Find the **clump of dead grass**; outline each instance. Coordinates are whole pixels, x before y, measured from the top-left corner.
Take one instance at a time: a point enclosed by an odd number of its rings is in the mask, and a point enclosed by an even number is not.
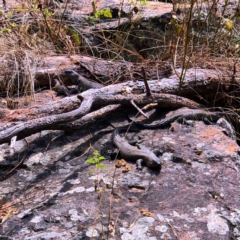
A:
[[[180,85],[184,80],[186,69],[193,67],[201,67],[206,64],[211,67],[212,61],[218,60],[218,67],[227,63],[230,57],[233,63],[238,59],[240,50],[238,39],[240,28],[239,14],[240,4],[236,2],[234,10],[231,4],[234,0],[218,1],[181,1],[181,4],[174,0],[173,11],[167,18],[163,18],[163,23],[157,23],[151,22],[142,24],[141,15],[137,9],[148,7],[135,2],[129,10],[125,24],[120,25],[116,30],[90,27],[94,25],[100,26],[102,20],[89,15],[89,18],[74,17],[68,7],[68,2],[61,4],[51,1],[35,1],[27,0],[18,6],[0,14],[1,24],[0,29],[0,57],[3,63],[0,69],[0,89],[2,96],[17,97],[23,94],[34,94],[35,82],[34,75],[40,59],[49,54],[70,54],[86,53],[101,58],[116,60],[142,62],[150,60],[156,64],[168,62],[175,68],[182,67],[182,72],[179,77]],[[83,26],[93,30],[85,31]],[[96,11],[98,6],[96,2]]]
[[[51,9],[54,7],[53,2],[48,2],[44,5],[39,1],[33,1],[29,0],[16,7],[4,12],[5,11],[0,12],[0,18],[1,22],[0,31],[0,46],[1,44],[0,55],[1,62],[0,71],[0,89],[1,97],[13,98],[17,98],[23,95],[31,95],[34,99],[35,85],[36,84],[35,77],[36,69],[39,65],[41,59],[47,55],[58,52],[62,53],[71,52],[70,45],[68,40],[64,24],[60,23],[59,18],[55,18],[55,14]]]

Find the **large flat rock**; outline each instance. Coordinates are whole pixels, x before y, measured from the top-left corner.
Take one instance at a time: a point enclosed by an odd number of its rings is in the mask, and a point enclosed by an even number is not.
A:
[[[130,171],[123,173],[123,168],[114,169],[116,161],[109,161],[108,154],[108,149],[112,128],[103,123],[72,135],[64,135],[58,138],[60,132],[46,132],[27,138],[28,144],[23,140],[19,141],[12,151],[12,157],[4,159],[15,165],[23,159],[23,164],[11,172],[12,167],[1,167],[1,177],[10,172],[0,181],[0,191],[3,198],[1,208],[2,226],[0,234],[10,236],[15,239],[91,239],[102,239],[101,234],[107,235],[108,220],[111,219],[109,239],[183,239],[219,239],[223,240],[238,239],[240,235],[239,229],[240,217],[239,188],[240,179],[239,170],[239,146],[231,139],[224,134],[224,130],[216,125],[206,125],[200,121],[194,121],[193,126],[186,126],[175,122],[170,128],[154,130],[143,130],[139,133],[128,134],[129,139],[141,139],[143,144],[151,148],[161,149],[162,166],[161,171],[155,171],[146,167],[140,172],[136,171],[135,163],[127,162]],[[98,170],[84,161],[92,155],[94,149],[104,150],[106,169]],[[114,125],[123,125],[124,118],[116,118],[111,121]],[[7,151],[9,147],[1,145],[3,150]],[[112,189],[113,177],[114,185]]]

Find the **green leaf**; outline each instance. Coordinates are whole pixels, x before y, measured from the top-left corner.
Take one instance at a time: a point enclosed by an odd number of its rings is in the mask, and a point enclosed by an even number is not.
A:
[[[98,158],[98,162],[99,161],[105,160],[105,157],[103,156],[99,156]]]
[[[16,27],[18,25],[13,22],[9,22],[9,25],[12,27]]]
[[[101,169],[107,168],[106,167],[106,166],[102,164],[96,164],[96,168]]]
[[[89,22],[92,26],[93,25],[95,24],[94,17],[92,16],[88,16],[89,20]]]
[[[94,164],[95,162],[95,158],[90,158],[85,161],[88,163]]]
[[[81,44],[81,39],[78,33],[76,32],[74,32],[72,36],[73,40],[73,43],[78,46]]]
[[[97,10],[94,15],[95,15],[96,18],[100,18],[101,14],[102,15],[100,10]]]
[[[13,31],[9,28],[4,28],[2,29],[1,29],[3,33],[9,33]]]
[[[53,16],[54,14],[54,12],[53,12],[48,9],[44,9],[43,12],[46,16]]]
[[[97,150],[96,149],[93,153],[94,156],[98,156],[99,155],[99,151]]]
[[[105,9],[103,12],[103,16],[106,18],[112,18],[112,14],[110,9],[108,8],[109,9]]]

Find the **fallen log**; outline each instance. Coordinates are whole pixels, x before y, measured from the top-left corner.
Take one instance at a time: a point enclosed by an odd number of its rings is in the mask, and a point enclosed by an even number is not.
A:
[[[39,108],[39,113],[45,113],[41,117],[37,116],[35,119],[31,119],[27,121],[23,121],[13,126],[3,127],[4,122],[1,127],[0,138],[0,143],[9,142],[12,137],[16,136],[20,139],[37,132],[47,129],[58,129],[71,130],[83,128],[87,123],[90,124],[110,115],[116,110],[120,108],[130,109],[133,105],[132,102],[141,107],[147,104],[155,103],[162,107],[166,107],[177,108],[181,107],[196,108],[201,108],[204,106],[187,98],[189,95],[190,97],[198,95],[201,100],[201,94],[211,93],[215,93],[219,85],[227,89],[231,81],[228,74],[221,74],[221,80],[219,71],[199,69],[188,69],[181,87],[180,92],[181,96],[177,96],[179,89],[179,83],[177,76],[181,70],[180,69],[175,72],[177,73],[169,78],[164,78],[160,80],[148,81],[149,86],[152,92],[151,96],[147,97],[144,82],[140,81],[129,81],[124,83],[114,84],[98,89],[91,89],[75,96],[67,97],[61,102],[65,104],[64,109],[72,109],[74,110],[59,113],[56,104],[59,108],[59,102],[55,103],[46,111],[46,107]],[[76,109],[76,103],[81,105]],[[112,106],[109,108],[106,106]]]
[[[131,106],[131,99],[140,106],[152,103],[157,103],[164,107],[174,107],[176,108],[185,106],[191,108],[199,108],[203,105],[198,104],[191,100],[173,95],[167,94],[154,94],[150,97],[148,97],[144,94],[130,94],[124,95],[120,94],[116,95],[103,94],[97,89],[87,91],[77,96],[83,100],[80,107],[72,111],[66,113],[58,114],[53,115],[35,119],[25,122],[20,123],[7,129],[0,131],[0,143],[8,142],[13,136],[18,136],[18,139],[25,137],[37,132],[47,129],[64,129],[64,126],[58,127],[59,124],[70,122],[80,119],[85,116],[86,119],[92,119],[92,115],[88,116],[90,112],[91,108],[95,108],[100,106],[106,106],[114,104],[127,106]],[[67,125],[65,130],[80,129],[85,125],[80,122],[74,123]],[[102,107],[94,114],[99,118],[100,118],[102,114]],[[110,110],[109,114],[112,112]],[[83,121],[88,122],[84,120]]]
[[[165,93],[175,93],[173,92],[168,92],[171,85],[176,85],[178,84],[182,69],[170,69],[164,65],[164,62],[156,62],[152,63],[147,61],[140,64],[134,64],[130,62],[114,61],[110,61],[82,55],[73,55],[69,57],[65,56],[53,56],[44,58],[37,69],[35,76],[36,80],[40,86],[43,86],[50,83],[54,76],[58,76],[62,80],[64,84],[68,85],[72,84],[70,80],[65,73],[66,69],[76,70],[87,79],[89,75],[94,76],[93,78],[104,84],[116,83],[120,80],[137,80],[142,79],[142,69],[143,65],[146,73],[147,80],[156,80],[157,75],[157,80],[161,81],[164,86],[162,89]],[[206,82],[207,86],[210,80],[215,83],[213,87],[217,87],[219,83],[228,87],[231,82],[233,74],[233,69],[226,70],[226,68],[221,69],[219,66],[218,70],[211,69],[195,68],[187,69],[185,78],[186,82],[193,84],[201,79],[203,86]],[[236,81],[240,81],[240,73],[238,70],[235,75]]]

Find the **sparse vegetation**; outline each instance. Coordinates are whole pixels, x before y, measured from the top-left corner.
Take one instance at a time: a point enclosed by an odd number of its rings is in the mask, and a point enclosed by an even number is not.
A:
[[[96,149],[93,153],[93,157],[87,159],[86,162],[90,164],[95,165],[96,169],[103,169],[107,167],[105,165],[100,163],[101,161],[105,160],[105,157],[101,155],[99,151],[97,150]]]
[[[153,6],[153,2],[144,0],[132,2],[131,6],[125,7],[123,0],[117,10],[108,6],[104,8],[99,8],[94,0],[87,7],[92,11],[84,15],[74,10],[67,0],[63,3],[53,1],[25,0],[22,4],[9,9],[0,11],[0,55],[1,59],[0,72],[0,89],[1,97],[6,97],[8,107],[12,109],[19,105],[17,99],[23,96],[34,101],[36,91],[40,88],[36,79],[36,69],[42,65],[42,59],[50,55],[65,55],[70,57],[75,54],[91,56],[100,59],[109,60],[109,64],[115,61],[134,64],[138,66],[156,70],[155,80],[159,78],[159,71],[166,73],[164,66],[168,65],[178,77],[179,83],[178,95],[180,95],[184,84],[187,68],[201,68],[227,71],[232,72],[231,79],[231,85],[226,88],[213,89],[211,94],[197,94],[193,97],[210,108],[221,107],[227,112],[234,112],[237,120],[240,113],[239,82],[235,77],[237,70],[239,73],[240,33],[240,3],[231,9],[230,0],[226,0],[220,6],[217,1],[204,0],[174,1],[172,12],[167,12],[161,18],[154,12],[157,8]],[[106,225],[103,221],[107,218],[102,211],[104,193],[108,192],[107,185],[98,178],[100,170],[107,167],[101,162],[105,159],[97,149],[92,156],[85,161],[96,168],[89,173],[97,175],[94,182],[95,192],[98,197],[98,210],[95,225],[100,215],[102,239],[106,239]],[[126,73],[120,67],[113,77],[104,71],[105,84],[120,82]],[[112,219],[112,213],[113,189],[115,174],[113,172],[113,180],[110,184],[111,191],[107,225],[109,233],[111,225],[114,233],[115,223]],[[145,78],[138,72],[133,72],[129,64],[129,74],[127,80],[132,80]],[[101,81],[101,73],[95,75],[86,66],[81,68],[94,78]],[[143,11],[148,6],[156,16],[152,18]],[[59,74],[57,72],[49,76],[47,87],[51,86],[52,77]],[[94,122],[96,115],[88,115],[88,120]],[[55,112],[51,109],[57,117],[64,112]],[[104,105],[98,104],[102,106],[101,110],[107,112]],[[71,59],[76,65],[81,62]],[[93,112],[97,110],[96,103],[93,107]],[[175,69],[181,68],[180,75]],[[131,99],[131,105],[137,104]],[[66,123],[61,120],[60,126]],[[0,111],[0,119],[4,114]],[[108,100],[100,99],[104,102]]]
[[[0,15],[2,23],[0,27],[1,58],[3,62],[12,61],[11,66],[4,66],[0,71],[5,80],[0,86],[2,95],[10,97],[26,94],[34,95],[34,72],[39,59],[49,53],[66,54],[86,53],[102,58],[136,61],[146,61],[149,57],[154,59],[155,63],[170,61],[174,67],[182,67],[182,72],[179,77],[180,89],[184,78],[186,69],[192,66],[200,67],[207,62],[215,62],[218,66],[227,64],[225,60],[230,58],[232,63],[239,57],[239,33],[240,29],[238,7],[229,10],[229,1],[225,1],[221,8],[216,6],[216,2],[206,1],[187,1],[183,3],[174,3],[174,10],[168,22],[156,25],[149,22],[143,27],[138,16],[141,16],[140,9],[146,7],[147,1],[136,2],[134,8],[129,10],[129,22],[118,27],[117,31],[99,28],[91,33],[85,34],[84,27],[96,25],[105,18],[112,19],[113,15],[111,8],[99,9],[96,2],[92,2],[93,15],[86,18],[80,17],[77,22],[72,16],[68,9],[69,2],[58,4],[51,3],[45,4],[40,1],[33,1],[29,0],[6,12],[1,11]],[[88,40],[92,35],[94,41]],[[121,12],[117,18],[123,17]],[[24,69],[21,64],[29,68]],[[20,51],[22,56],[28,57],[19,57]]]
[[[96,149],[93,153],[93,157],[87,159],[86,162],[92,165],[95,165],[96,172],[90,170],[89,172],[92,174],[96,174],[97,179],[94,180],[94,185],[95,191],[98,195],[98,202],[99,200],[98,207],[98,213],[96,213],[95,224],[94,222],[93,232],[98,218],[97,214],[98,216],[99,214],[101,221],[101,236],[103,240],[104,238],[104,229],[103,231],[104,226],[103,222],[104,218],[104,214],[102,211],[102,206],[103,196],[106,190],[106,186],[103,182],[101,187],[101,180],[98,175],[100,169],[105,169],[106,167],[105,165],[100,163],[101,161],[105,160],[105,156],[101,156],[100,152],[97,150]]]

